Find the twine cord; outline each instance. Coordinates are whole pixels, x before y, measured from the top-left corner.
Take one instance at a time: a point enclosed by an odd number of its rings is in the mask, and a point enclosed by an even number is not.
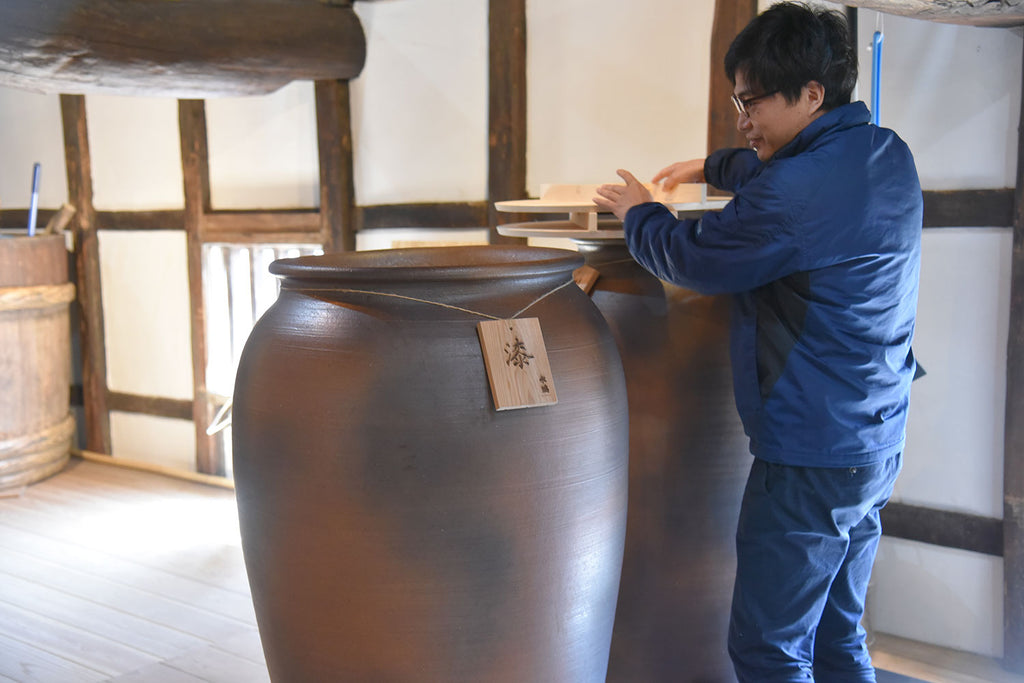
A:
[[[538,297],[510,317],[504,318],[465,308],[439,302],[386,292],[341,288],[297,288],[289,291],[308,292],[317,292],[326,291],[396,298],[413,302],[436,306],[462,312],[492,320],[515,319],[547,297],[567,286],[576,284],[574,280],[570,279],[564,283],[552,289]],[[211,436],[223,430],[232,424],[233,400],[231,396],[221,408],[205,432]]]
[[[547,297],[570,285],[575,285],[575,281],[571,279],[538,297],[521,309],[510,316],[501,317],[445,303],[392,293],[375,291],[343,288],[325,288],[321,289],[311,288],[297,288],[290,291],[309,292],[325,291],[395,298],[454,310],[492,320],[515,319]]]

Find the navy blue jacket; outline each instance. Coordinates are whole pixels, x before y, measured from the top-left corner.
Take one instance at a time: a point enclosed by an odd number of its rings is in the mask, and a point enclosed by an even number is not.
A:
[[[892,131],[871,125],[868,109],[859,101],[824,113],[763,164],[750,149],[723,149],[707,157],[704,170],[707,183],[735,194],[723,211],[680,221],[661,204],[647,203],[630,208],[623,225],[629,249],[639,263],[662,279],[703,293],[734,293],[731,350],[735,399],[754,455],[772,462],[801,466],[848,467],[880,461],[902,451],[910,390],[916,366],[911,349],[917,301],[922,221],[922,196],[914,161],[906,144]]]

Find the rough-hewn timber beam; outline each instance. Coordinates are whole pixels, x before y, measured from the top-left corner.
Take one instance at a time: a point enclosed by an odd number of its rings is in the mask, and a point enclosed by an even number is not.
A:
[[[75,246],[75,268],[77,276],[77,301],[79,308],[79,323],[83,389],[86,449],[100,453],[111,454],[111,438],[107,394],[107,378],[104,323],[99,262],[99,248],[93,204],[91,161],[84,96],[76,95],[61,95],[60,100],[63,127],[66,170],[69,200],[77,208],[71,222]]]
[[[914,506],[901,503],[891,502],[881,511],[883,531],[886,536],[911,540],[938,546],[963,550],[995,556],[1003,555],[1002,538],[1003,532],[1001,520],[975,515]]]
[[[269,93],[294,80],[345,79],[356,77],[364,65],[366,49],[364,32],[350,2],[314,0],[138,0],[127,2],[100,0],[4,0],[0,5],[0,85],[50,93],[108,93],[199,98],[221,95],[244,95]]]
[[[489,143],[487,199],[488,209],[489,241],[493,243],[516,243],[524,240],[500,236],[496,229],[500,219],[513,221],[512,215],[500,216],[492,205],[496,201],[526,198],[526,0],[489,0]]]
[[[207,356],[205,314],[202,280],[202,229],[204,216],[210,209],[210,191],[205,106],[203,100],[179,100],[179,125],[185,204],[184,219],[186,234],[191,320],[192,365],[194,394],[192,409],[196,440],[196,471],[207,474],[223,475],[226,471],[224,457],[214,448],[213,439],[205,433],[213,417],[207,393],[206,376]]]
[[[1014,210],[1010,308],[1007,347],[1006,400],[1004,450],[1004,549],[1004,661],[1009,668],[1024,674],[1024,100],[1018,130],[1018,149],[1016,186]]]
[[[397,228],[480,228],[488,226],[488,204],[484,202],[470,203],[425,203],[365,206],[358,209],[361,216],[360,225],[361,229]]]
[[[356,247],[355,235],[357,231],[355,205],[354,165],[349,84],[345,81],[316,81],[315,88],[316,114],[317,120],[320,197],[319,224],[321,236],[319,241],[323,244],[325,251],[354,251]]]
[[[842,0],[842,4],[913,18],[944,23],[979,26],[998,27],[1008,27],[1024,25],[1024,4],[1019,0],[881,0]]]
[[[185,420],[193,420],[193,401],[160,397],[156,397],[114,392],[109,392],[109,407],[111,411],[119,411]]]
[[[746,141],[736,128],[736,112],[730,100],[733,90],[733,86],[726,76],[724,68],[724,58],[729,46],[738,33],[757,15],[758,4],[756,0],[716,0],[712,27],[710,65],[710,87],[708,137],[708,152],[723,148],[734,147],[746,147]]]
[[[923,220],[925,228],[960,227],[1009,227],[1013,225],[1014,189],[997,189],[948,191],[924,191],[924,215]]]

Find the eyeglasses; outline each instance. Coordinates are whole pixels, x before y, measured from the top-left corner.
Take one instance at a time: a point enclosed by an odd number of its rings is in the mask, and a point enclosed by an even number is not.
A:
[[[749,118],[749,113],[748,109],[752,104],[777,94],[781,90],[775,90],[759,95],[742,99],[735,94],[730,97],[738,113]]]

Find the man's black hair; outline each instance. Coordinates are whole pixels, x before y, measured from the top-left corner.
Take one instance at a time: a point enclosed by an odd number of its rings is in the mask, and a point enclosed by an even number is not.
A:
[[[851,42],[845,16],[836,11],[811,6],[798,2],[783,2],[773,6],[753,19],[734,39],[725,57],[725,67],[728,78],[734,85],[736,72],[741,70],[754,95],[777,91],[790,103],[799,99],[802,87],[811,81],[818,81],[824,88],[823,110],[828,110],[849,103],[857,80],[857,53]]]

